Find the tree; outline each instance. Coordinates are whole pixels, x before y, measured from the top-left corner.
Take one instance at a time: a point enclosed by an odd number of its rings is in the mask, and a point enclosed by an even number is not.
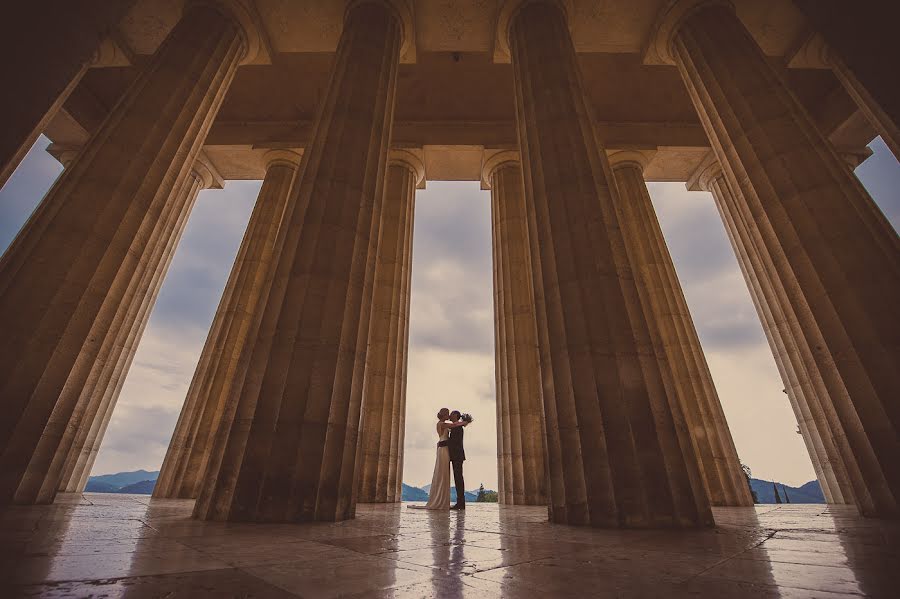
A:
[[[740,464],[747,483],[749,491],[750,491],[754,505],[759,503],[757,493],[753,490],[751,482],[751,477],[752,473],[750,467],[744,464]]]
[[[485,491],[483,483],[482,483],[479,488],[476,500],[478,502],[485,502]]]

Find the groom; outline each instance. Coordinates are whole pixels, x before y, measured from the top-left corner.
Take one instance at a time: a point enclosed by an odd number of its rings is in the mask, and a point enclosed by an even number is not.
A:
[[[462,426],[451,429],[448,444],[449,455],[452,466],[457,496],[457,503],[449,509],[456,510],[465,510],[465,490],[463,474],[463,463],[465,460],[465,455],[463,442],[465,426]],[[450,413],[449,420],[454,423],[459,421],[461,417],[461,413],[455,410]]]

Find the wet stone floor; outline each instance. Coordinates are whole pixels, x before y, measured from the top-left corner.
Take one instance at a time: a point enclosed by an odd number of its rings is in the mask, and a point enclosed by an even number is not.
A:
[[[716,508],[717,528],[698,531],[599,530],[547,524],[545,508],[471,504],[465,513],[435,513],[405,509],[405,505],[359,505],[357,519],[336,524],[238,524],[201,522],[190,519],[192,501],[157,500],[135,495],[88,494],[63,496],[52,506],[9,507],[0,511],[0,597],[360,597],[395,598],[700,597],[900,597],[900,523],[859,518],[853,508],[803,505]]]

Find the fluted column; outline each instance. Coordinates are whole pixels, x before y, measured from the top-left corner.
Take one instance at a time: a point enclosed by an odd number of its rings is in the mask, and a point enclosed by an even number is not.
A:
[[[541,380],[528,230],[522,172],[517,152],[501,152],[492,156],[484,164],[482,180],[492,191],[492,228],[495,281],[495,319],[501,322],[502,334],[495,345],[495,361],[505,364],[502,371],[506,378],[497,382],[498,419],[503,421],[497,430],[504,433],[498,440],[498,447],[504,446],[503,460],[499,462],[500,476],[504,481],[503,503],[521,505],[546,505],[548,501]],[[508,487],[504,484],[508,477],[511,483]]]
[[[72,421],[79,420],[78,430],[67,430],[54,458],[41,491],[41,498],[51,499],[54,491],[49,485],[57,484],[58,491],[81,492],[84,488],[141,338],[196,199],[201,190],[222,186],[222,181],[208,161],[202,155],[194,164],[189,177],[177,190],[165,217],[166,221],[160,235],[150,239],[147,249],[147,267],[140,278],[132,280],[133,294],[120,307],[120,313],[109,330],[86,383],[82,389]]]
[[[0,28],[0,56],[5,57],[0,68],[0,78],[6,91],[0,95],[0,189],[2,187],[81,79],[94,59],[103,40],[134,4],[134,0],[84,0],[74,3],[67,0],[44,0],[40,2],[5,2]]]
[[[492,260],[493,292],[493,309],[495,364],[496,428],[497,435],[498,501],[502,504],[510,504],[512,495],[512,468],[509,433],[509,413],[507,384],[508,380],[505,353],[501,355],[505,326],[503,315],[503,280],[499,254],[498,231],[493,225],[497,219],[497,205],[492,201]]]
[[[671,258],[661,231],[643,176],[646,157],[643,153],[627,151],[614,153],[610,159],[618,191],[620,222],[625,245],[635,273],[638,291],[657,352],[665,355],[667,359],[661,366],[669,376],[670,389],[680,400],[710,502],[722,506],[750,506],[752,500],[730,432]]]
[[[148,246],[165,231],[176,190],[184,183],[246,47],[243,31],[234,19],[204,4],[191,6],[70,168],[62,174],[0,262],[0,323],[6,339],[0,351],[0,394],[5,400],[5,417],[0,424],[0,501],[34,502],[39,485],[32,483],[47,471],[67,429],[77,429],[79,392],[88,382],[104,341],[132,295],[143,296],[147,289],[133,284],[149,285],[151,278],[142,276],[150,268]],[[21,493],[17,492],[27,468],[31,481]]]
[[[397,385],[394,392],[393,410],[391,434],[391,455],[398,455],[389,462],[388,481],[388,498],[393,491],[393,502],[401,502],[404,455],[406,397],[408,370],[410,315],[413,239],[415,215],[415,198],[413,194],[408,210],[408,223],[405,230],[404,250],[402,254],[401,273],[401,299],[399,320],[400,336],[397,346],[396,375]],[[422,177],[417,188],[425,187],[424,172],[424,164],[422,164]]]
[[[235,416],[230,427],[219,427],[206,482],[202,487],[193,514],[200,519],[272,521],[341,520],[354,516],[356,500],[359,424],[379,226],[403,28],[401,17],[387,1],[373,0],[353,3],[345,15],[342,33],[310,143],[290,194],[274,250],[273,279],[262,311],[259,333],[247,343],[248,374],[234,392]]]
[[[220,425],[226,401],[234,381],[239,378],[235,372],[257,308],[272,257],[273,246],[300,156],[288,150],[270,150],[265,157],[267,164],[265,177],[196,369],[165,457],[153,494],[157,498],[196,498],[208,461],[214,434]]]
[[[828,503],[854,503],[854,493],[848,472],[853,471],[858,479],[859,473],[829,397],[829,391],[818,369],[812,350],[802,333],[798,319],[789,303],[784,283],[772,275],[774,268],[770,257],[756,236],[754,229],[742,212],[717,160],[710,156],[690,183],[690,188],[711,191],[745,279],[784,384],[787,395],[824,494]]]
[[[677,17],[659,43],[660,52],[676,63],[743,215],[751,222],[763,250],[772,258],[773,276],[785,285],[788,300],[820,367],[820,374],[829,379],[829,393],[865,482],[865,489],[857,489],[857,498],[868,492],[873,499],[871,509],[860,503],[861,510],[868,515],[900,516],[900,473],[894,456],[900,455],[900,377],[900,319],[896,318],[896,307],[900,302],[900,241],[856,178],[852,176],[730,8],[719,2],[704,3]]]
[[[410,152],[394,150],[387,171],[378,254],[376,265],[362,410],[361,453],[358,498],[359,502],[398,502],[401,496],[397,491],[403,469],[399,467],[402,448],[400,441],[405,421],[404,388],[402,378],[407,354],[408,300],[414,200],[416,187],[424,181],[424,164]]]
[[[525,2],[512,17],[508,29],[515,84],[518,131],[524,174],[541,361],[550,482],[550,516],[554,522],[612,527],[691,526],[712,525],[711,511],[677,397],[667,396],[640,305],[614,206],[616,193],[609,165],[596,140],[565,15],[554,1]]]

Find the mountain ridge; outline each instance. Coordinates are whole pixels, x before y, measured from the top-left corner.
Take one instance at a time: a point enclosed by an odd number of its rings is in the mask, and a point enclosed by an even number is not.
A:
[[[93,476],[88,479],[85,492],[152,494],[159,471],[140,470]],[[777,483],[778,491],[782,502],[822,504],[826,502],[818,481],[814,480],[797,487]],[[751,487],[756,494],[760,504],[775,504],[775,499],[772,481],[751,478]],[[419,487],[402,483],[402,501],[419,502],[427,501],[430,484]],[[466,501],[476,502],[478,489],[466,492]],[[451,486],[451,501],[456,502],[456,488]]]

